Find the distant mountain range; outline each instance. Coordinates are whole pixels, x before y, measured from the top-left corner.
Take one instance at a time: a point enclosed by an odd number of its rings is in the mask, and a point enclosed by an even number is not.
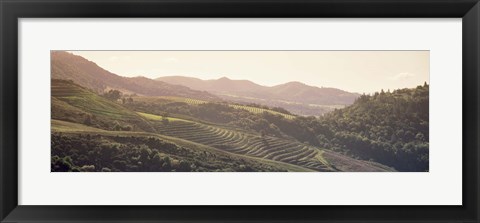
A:
[[[220,95],[227,95],[243,97],[247,98],[251,97],[264,99],[289,101],[306,104],[329,105],[348,105],[353,103],[356,98],[360,96],[359,94],[348,92],[334,88],[322,88],[311,86],[298,82],[291,82],[271,87],[263,86],[247,80],[232,80],[226,77],[224,77],[214,80],[202,80],[197,78],[181,76],[167,76],[157,78],[156,80],[172,84],[187,86],[192,89],[204,91]]]
[[[206,91],[228,100],[247,103],[255,103],[273,106],[283,107],[295,113],[305,115],[319,115],[337,108],[352,104],[356,98],[360,96],[359,94],[347,92],[340,89],[310,86],[299,82],[290,82],[283,84],[270,87],[260,85],[248,80],[234,80],[224,77],[214,80],[202,80],[197,78],[181,76],[167,76],[157,78],[156,80],[172,84],[186,86],[192,89]]]
[[[276,107],[281,107],[295,114],[319,116],[336,108],[340,108],[352,104],[359,94],[347,92],[339,89],[310,86],[299,82],[291,82],[271,87],[263,86],[248,80],[232,80],[226,77],[215,80],[202,80],[197,78],[181,76],[171,76],[161,77],[154,80],[144,77],[124,77],[117,75],[102,68],[93,62],[79,56],[63,51],[51,51],[51,79],[58,79],[71,80],[80,85],[98,93],[102,93],[111,89],[119,90],[126,94],[133,94],[149,96],[173,96],[214,101],[224,100],[247,104],[252,103]]]
[[[143,77],[134,77],[130,78],[117,75],[106,70],[100,67],[95,63],[84,58],[64,51],[52,51],[51,56],[51,79],[58,79],[71,80],[80,85],[90,89],[98,93],[101,93],[110,89],[116,89],[126,93],[132,93],[150,96],[174,96],[208,100],[218,100],[219,98],[209,93],[191,89],[187,87],[169,84],[161,81],[157,81]]]

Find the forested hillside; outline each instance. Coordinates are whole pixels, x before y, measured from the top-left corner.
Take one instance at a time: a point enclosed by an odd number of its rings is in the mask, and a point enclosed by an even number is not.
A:
[[[429,86],[425,84],[414,89],[403,89],[390,92],[382,92],[369,96],[363,95],[355,101],[353,105],[346,108],[337,110],[321,118],[313,130],[316,134],[320,146],[368,160],[372,160],[395,168],[400,171],[429,171]]]

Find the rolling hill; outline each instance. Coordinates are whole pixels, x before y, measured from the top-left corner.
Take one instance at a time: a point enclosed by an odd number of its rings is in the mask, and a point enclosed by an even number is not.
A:
[[[183,118],[167,117],[132,110],[119,100],[110,100],[69,80],[52,79],[51,84],[52,110],[51,122],[52,132],[52,169],[56,171],[193,171],[355,171],[392,171],[387,167],[365,161],[361,161],[291,139],[265,135],[252,131],[241,130],[235,127],[206,122],[187,116]],[[168,166],[162,165],[169,160]],[[155,156],[162,157],[160,161]]]
[[[186,86],[193,89],[200,90],[215,92],[244,92],[246,93],[261,92],[265,91],[266,87],[262,86],[250,81],[246,80],[232,80],[228,78],[224,77],[220,78],[216,80],[203,80],[198,78],[181,76],[167,76],[154,79],[160,81],[172,84]]]
[[[277,107],[282,107],[296,114],[303,115],[321,115],[336,108],[340,108],[353,103],[355,99],[359,97],[359,94],[347,92],[340,89],[310,86],[299,82],[291,82],[271,87],[263,86],[247,80],[234,80],[224,77],[214,80],[203,80],[196,78],[180,76],[168,76],[164,77],[160,77],[155,80],[177,85],[182,85],[196,90],[207,91],[220,97],[226,100],[247,103],[254,103]]]
[[[416,172],[429,170],[429,85],[425,83],[414,88],[399,89],[392,92],[378,92],[372,95],[362,95],[354,104],[343,109],[339,109],[324,116],[313,130],[316,134],[322,148],[328,148],[350,154],[361,159],[370,160],[390,166],[400,171],[407,171]]]
[[[109,130],[132,130],[152,132],[154,130],[148,122],[140,115],[127,109],[115,102],[102,97],[89,90],[70,81],[57,79],[52,79],[51,84],[51,118],[53,119],[85,124],[98,128]]]
[[[173,96],[186,97],[207,100],[217,100],[217,97],[206,92],[199,91],[183,86],[169,84],[161,81],[157,81],[143,77],[122,77],[112,73],[100,67],[96,64],[82,57],[63,51],[51,51],[51,79],[57,79],[72,80],[76,83],[98,93],[101,93],[107,90],[112,89],[120,90],[124,93],[152,96]]]
[[[334,88],[321,88],[307,85],[303,83],[297,82],[290,82],[275,86],[269,88],[269,93],[275,96],[276,98],[290,101],[294,101],[307,104],[328,105],[349,105],[353,103],[356,98],[361,95],[355,93],[351,93],[341,90]]]

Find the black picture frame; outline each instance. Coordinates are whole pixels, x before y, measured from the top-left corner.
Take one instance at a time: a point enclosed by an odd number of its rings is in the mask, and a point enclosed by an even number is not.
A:
[[[479,142],[479,102],[480,6],[477,0],[286,0],[142,0],[97,1],[91,0],[0,0],[1,23],[0,28],[1,43],[0,62],[1,71],[0,80],[1,85],[0,98],[0,218],[2,222],[193,222],[374,222],[479,222],[479,188],[480,158],[478,150]],[[30,206],[18,205],[18,121],[18,18],[75,18],[77,17],[99,18],[164,17],[205,17],[220,18],[235,17],[282,18],[305,17],[390,18],[462,18],[463,64],[462,84],[463,134],[463,205],[459,206]]]

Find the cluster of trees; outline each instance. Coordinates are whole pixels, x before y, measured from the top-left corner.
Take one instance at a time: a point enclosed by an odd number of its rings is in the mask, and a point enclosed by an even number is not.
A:
[[[112,101],[118,102],[116,101],[121,101],[122,104],[128,103],[132,103],[133,101],[132,95],[126,95],[121,92],[121,91],[114,89],[110,89],[112,90],[107,91],[100,95]]]
[[[102,96],[110,100],[115,101],[119,100],[122,96],[123,95],[122,92],[119,91],[114,89],[112,89],[102,94]]]
[[[358,98],[352,106],[332,112],[319,119],[312,128],[316,135],[320,146],[339,151],[361,159],[372,160],[395,168],[400,171],[429,171],[429,87],[426,83],[414,89],[402,89],[391,92],[382,91],[371,96],[363,95]]]
[[[108,172],[112,171],[131,172],[165,172],[228,171],[226,172],[239,171],[245,172],[252,171],[286,171],[277,167],[269,166],[244,160],[240,158],[210,152],[198,149],[186,148],[151,137],[121,136],[106,136],[86,134],[62,134],[56,133],[52,135],[51,146],[52,150],[51,163],[51,170],[57,172]]]
[[[293,115],[292,113],[284,108],[280,107],[270,107],[268,106],[255,103],[248,103],[245,105],[252,107],[260,108],[274,111],[285,114],[292,115]]]
[[[184,161],[180,164],[171,156],[166,154],[177,153],[181,153],[182,149],[174,144],[166,143],[153,138],[146,139],[133,137],[127,137],[128,142],[124,143],[119,143],[122,139],[114,140],[96,135],[85,135],[73,136],[54,134],[52,136],[52,161],[51,165],[52,171],[61,171],[65,172],[70,171],[76,172],[81,171],[137,171],[141,172],[146,171],[171,171],[174,169],[180,171],[190,171],[192,164],[188,162]]]
[[[101,117],[92,114],[86,113],[77,113],[76,116],[72,116],[68,113],[66,113],[61,117],[57,112],[54,117],[57,119],[62,120],[71,121],[93,127],[106,130],[115,131],[134,131],[137,125],[136,122],[140,126],[144,126],[146,123],[141,123],[137,120],[120,121],[117,120],[113,121],[109,119],[105,119]]]
[[[122,94],[119,90],[111,90],[101,95],[95,93],[78,85],[71,81],[52,79],[51,116],[52,119],[78,123],[97,128],[114,131],[144,131],[153,132],[154,130],[149,123],[132,111],[121,105],[121,101],[117,98],[121,95],[123,100],[134,102],[128,99],[133,95]]]

